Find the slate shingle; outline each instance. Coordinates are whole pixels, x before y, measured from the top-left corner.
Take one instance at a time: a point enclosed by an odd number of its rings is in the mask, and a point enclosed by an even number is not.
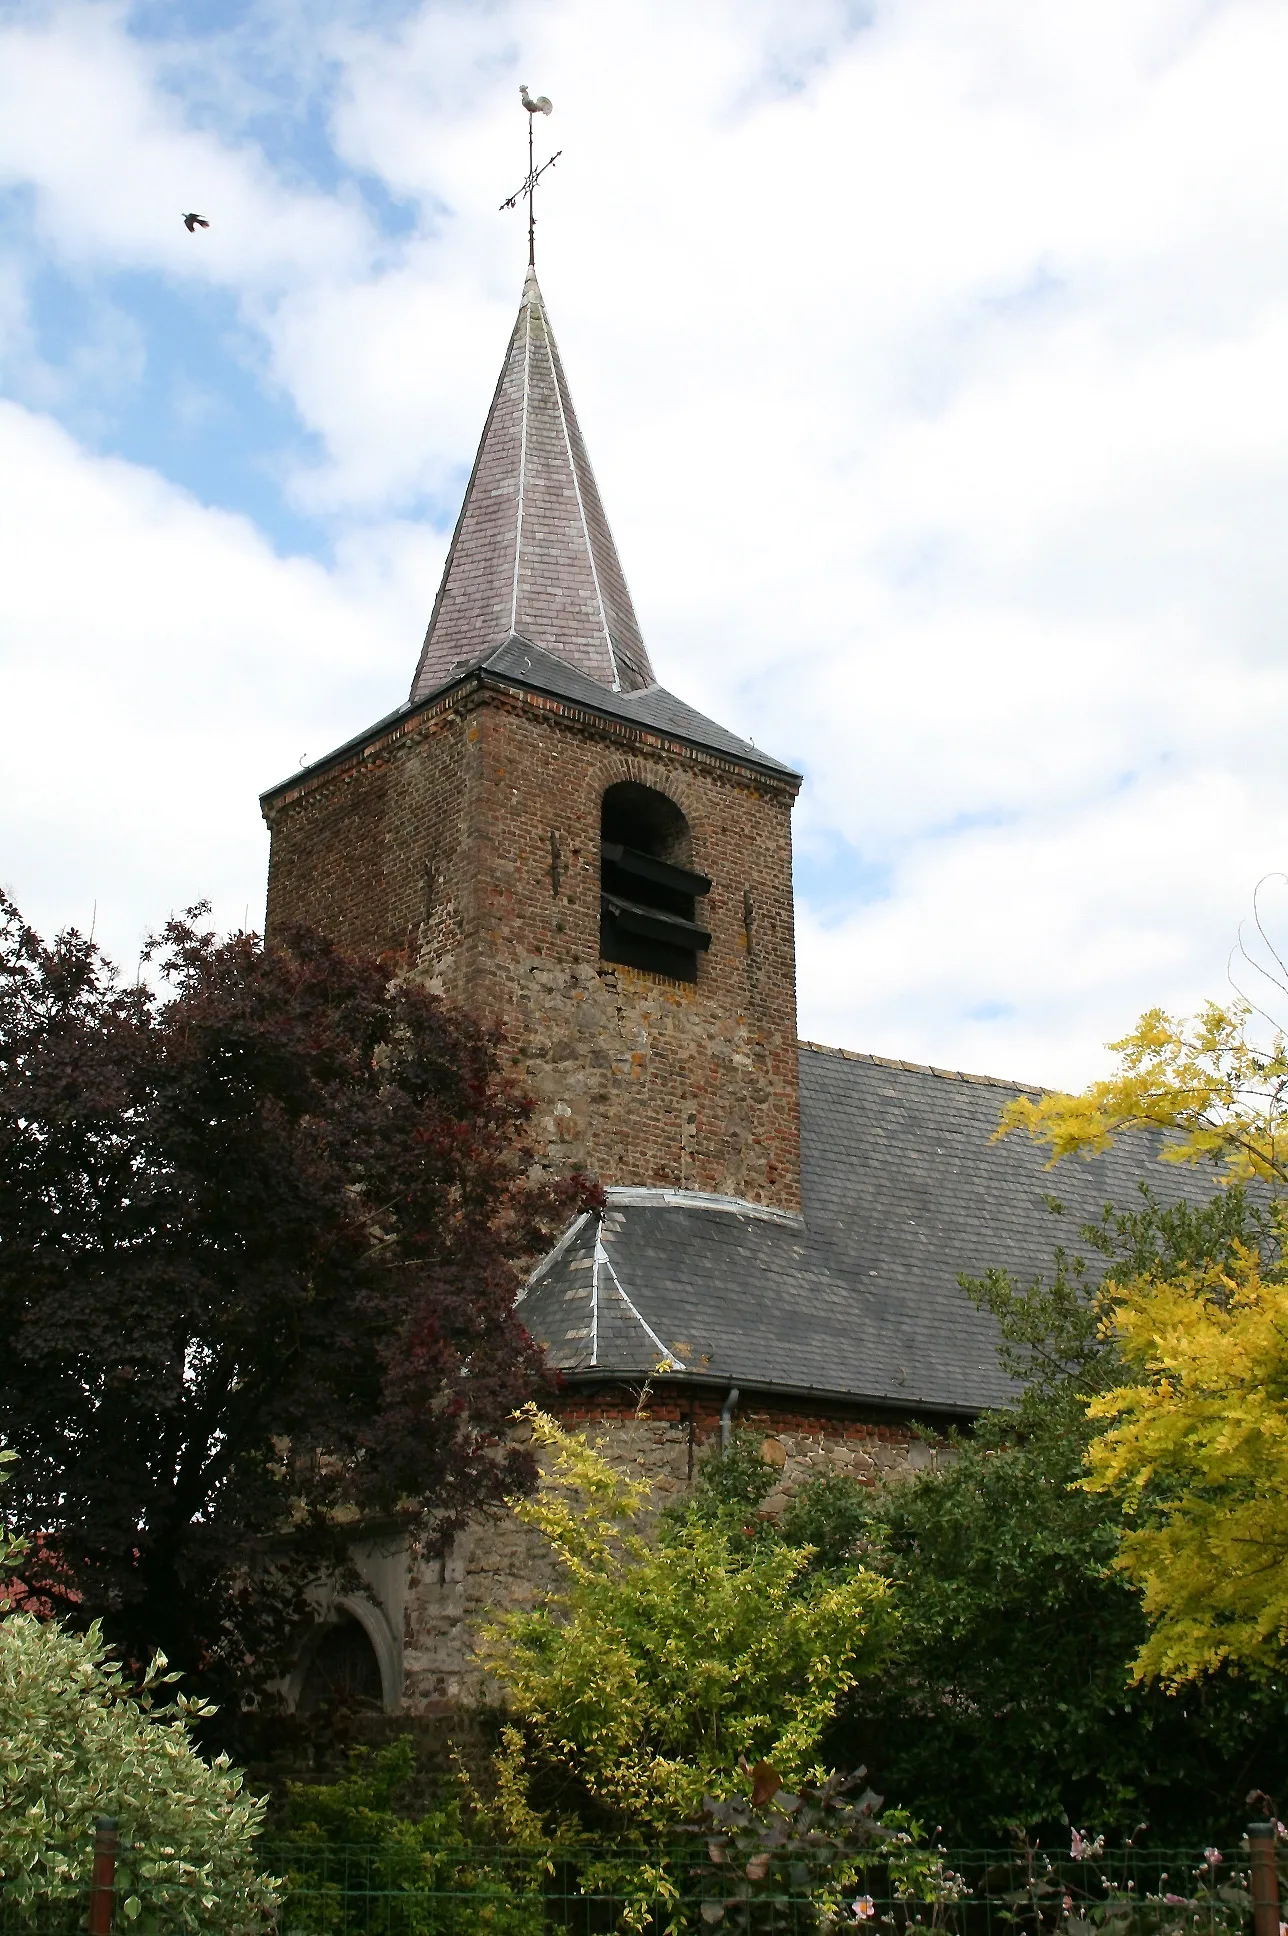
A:
[[[651,728],[663,738],[720,754],[752,769],[799,781],[797,771],[706,717],[662,687],[652,684],[632,692],[615,692],[585,674],[562,657],[514,633],[481,656],[458,669],[323,757],[264,791],[260,803],[271,803],[275,796],[299,785],[301,780],[345,759],[443,692],[480,676],[570,703],[590,713]]]
[[[960,1289],[957,1275],[1004,1267],[1022,1282],[1050,1269],[1056,1244],[1077,1249],[1079,1228],[1110,1201],[1128,1205],[1143,1179],[1163,1202],[1208,1194],[1202,1175],[1157,1161],[1161,1139],[1144,1133],[1121,1140],[1108,1154],[1046,1171],[1042,1152],[1024,1137],[992,1141],[1002,1106],[1023,1087],[801,1044],[802,1220],[753,1213],[749,1206],[696,1205],[671,1192],[611,1192],[601,1241],[626,1294],[688,1376],[755,1390],[964,1416],[1006,1400],[1011,1389],[997,1363],[995,1325]],[[647,1376],[662,1356],[640,1325],[626,1319],[601,1267],[597,1351],[582,1311],[566,1301],[570,1285],[589,1286],[597,1221],[591,1217],[565,1252],[530,1288],[520,1308],[526,1325],[565,1375]],[[1065,1206],[1058,1217],[1047,1206],[1052,1195]]]
[[[634,691],[615,693],[593,681],[561,657],[516,634],[502,643],[481,662],[482,670],[536,692],[571,701],[603,716],[653,728],[665,737],[724,754],[744,764],[796,778],[794,770],[706,717],[661,686],[652,684]]]
[[[635,689],[651,683],[653,675],[618,554],[608,525],[535,272],[530,267],[517,317],[460,512],[411,691],[415,703],[467,666],[476,663],[515,630],[533,639],[609,689]]]

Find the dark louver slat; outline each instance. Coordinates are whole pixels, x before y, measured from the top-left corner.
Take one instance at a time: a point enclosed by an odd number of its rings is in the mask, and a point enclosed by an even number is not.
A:
[[[707,896],[713,884],[707,876],[675,866],[618,843],[605,840],[601,844],[602,856],[626,873],[666,888],[673,892],[693,897]]]
[[[602,894],[601,906],[615,917],[619,926],[630,932],[646,936],[684,949],[706,951],[710,945],[712,935],[695,923],[680,916],[625,900],[611,894]]]

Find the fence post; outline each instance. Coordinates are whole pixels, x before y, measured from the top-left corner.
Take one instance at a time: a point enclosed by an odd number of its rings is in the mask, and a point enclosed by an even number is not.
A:
[[[89,1899],[88,1928],[89,1936],[111,1936],[115,1902],[115,1876],[118,1845],[118,1823],[115,1817],[100,1816],[97,1820],[92,1875]],[[1259,1923],[1256,1936],[1262,1936]],[[1273,1936],[1279,1936],[1276,1928]]]
[[[1280,1905],[1275,1822],[1259,1822],[1249,1825],[1248,1836],[1251,1858],[1251,1888],[1254,1917],[1254,1936],[1280,1936]]]

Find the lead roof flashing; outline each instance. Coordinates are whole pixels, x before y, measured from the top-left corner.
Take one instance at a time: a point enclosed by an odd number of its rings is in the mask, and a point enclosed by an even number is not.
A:
[[[668,1208],[682,1210],[704,1210],[773,1223],[804,1231],[804,1218],[800,1214],[730,1196],[660,1187],[628,1186],[609,1186],[605,1192],[608,1207]]]

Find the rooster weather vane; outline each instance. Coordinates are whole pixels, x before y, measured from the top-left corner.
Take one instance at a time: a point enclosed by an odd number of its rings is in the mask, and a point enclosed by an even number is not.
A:
[[[512,196],[500,205],[500,210],[513,209],[526,194],[528,204],[529,266],[535,267],[535,235],[534,190],[541,177],[560,157],[562,150],[557,151],[539,168],[534,167],[533,136],[534,117],[539,113],[549,115],[552,111],[552,103],[546,95],[531,97],[526,84],[520,84],[521,101],[529,116],[529,171],[525,180]]]

